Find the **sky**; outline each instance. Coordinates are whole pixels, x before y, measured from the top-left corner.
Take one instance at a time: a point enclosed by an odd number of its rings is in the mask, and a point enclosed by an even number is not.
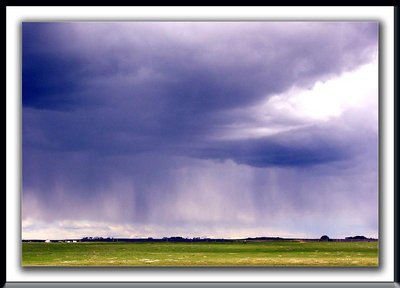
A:
[[[379,26],[376,22],[39,22],[23,22],[22,30],[22,239],[50,239],[92,237],[167,237],[171,236],[220,238],[267,237],[295,237],[318,238],[325,234],[332,238],[360,235],[378,238],[378,40]]]

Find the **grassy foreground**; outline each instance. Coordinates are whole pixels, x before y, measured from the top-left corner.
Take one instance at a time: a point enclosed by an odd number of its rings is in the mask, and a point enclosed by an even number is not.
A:
[[[246,243],[238,242],[214,243],[173,243],[157,242],[133,243],[22,243],[22,266],[321,266],[378,266],[378,242],[308,242],[275,241],[271,242],[250,242]]]

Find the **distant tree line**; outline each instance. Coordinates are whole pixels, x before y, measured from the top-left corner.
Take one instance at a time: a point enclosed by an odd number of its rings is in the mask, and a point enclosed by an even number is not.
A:
[[[343,239],[331,239],[328,235],[324,235],[317,239],[286,238],[274,237],[251,237],[240,239],[209,238],[199,238],[201,237],[186,238],[179,236],[156,238],[149,237],[147,238],[124,238],[102,237],[84,237],[80,239],[43,240],[32,239],[30,240],[22,240],[22,242],[65,242],[69,243],[82,242],[235,242],[242,241],[240,242],[263,241],[291,241],[295,240],[312,241],[377,241],[377,239],[372,238],[368,238],[364,236],[356,235],[358,236],[350,236]]]

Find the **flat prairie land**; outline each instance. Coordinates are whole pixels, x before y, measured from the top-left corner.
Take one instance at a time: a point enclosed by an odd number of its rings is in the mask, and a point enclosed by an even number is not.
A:
[[[26,267],[31,266],[204,266],[217,266],[221,267],[236,266],[273,266],[296,267],[303,266],[307,267],[342,266],[359,266],[378,267],[378,242],[325,242],[281,241],[249,242],[236,241],[238,242],[224,242],[220,243],[206,242],[197,243],[193,242],[153,242],[135,243],[119,242],[103,243],[95,242],[87,243],[83,242],[71,243],[22,243],[22,266]]]

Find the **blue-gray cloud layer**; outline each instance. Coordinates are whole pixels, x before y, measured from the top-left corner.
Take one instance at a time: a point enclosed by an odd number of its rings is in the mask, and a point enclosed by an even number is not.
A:
[[[360,22],[214,23],[83,23],[24,23],[22,30],[23,174],[24,216],[44,219],[63,218],[175,226],[192,224],[229,227],[237,223],[256,227],[286,221],[310,234],[323,232],[318,221],[308,229],[289,219],[306,217],[310,223],[322,215],[347,226],[343,219],[363,210],[365,221],[357,222],[353,227],[364,227],[366,232],[377,231],[377,135],[374,129],[353,124],[359,114],[349,112],[336,121],[324,122],[296,121],[304,125],[300,128],[261,137],[223,137],[226,129],[239,123],[292,125],[290,115],[271,114],[270,120],[263,123],[249,115],[234,112],[261,105],[272,96],[294,88],[311,89],[317,81],[327,81],[371,61],[377,48],[377,24]],[[344,217],[334,216],[342,210]]]

